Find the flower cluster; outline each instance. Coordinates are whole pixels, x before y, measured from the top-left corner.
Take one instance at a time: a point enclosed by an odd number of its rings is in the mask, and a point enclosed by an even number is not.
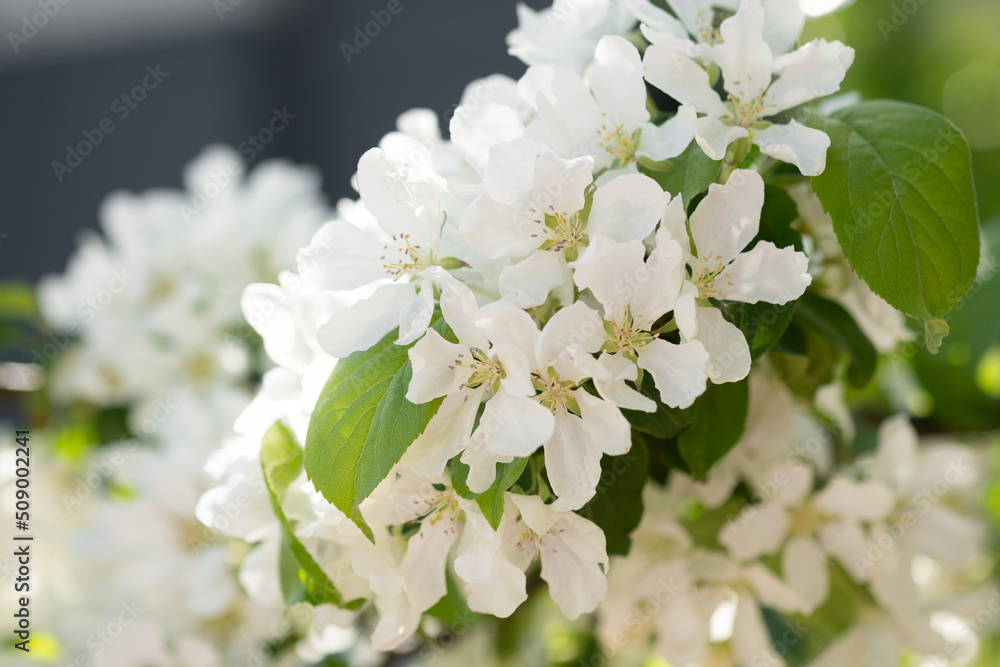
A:
[[[276,364],[212,470],[221,484],[201,499],[199,517],[210,523],[241,490],[262,482],[260,442],[277,420],[306,448],[306,464],[284,494],[282,514],[292,534],[281,534],[265,509],[235,533],[273,555],[292,541],[304,547],[348,605],[319,605],[331,628],[352,626],[361,607],[377,651],[406,647],[429,611],[456,587],[471,610],[507,618],[528,598],[532,579],[539,576],[567,619],[598,610],[604,643],[611,653],[624,646],[619,627],[664,571],[675,573],[680,587],[638,635],[629,627],[629,644],[655,626],[658,652],[673,664],[751,664],[771,646],[759,605],[790,614],[810,614],[829,597],[828,560],[840,562],[857,586],[871,585],[878,607],[895,620],[914,590],[908,564],[893,581],[888,560],[859,573],[857,561],[909,492],[873,469],[865,480],[823,465],[826,445],[804,457],[796,449],[798,421],[827,436],[767,365],[750,373],[757,355],[729,309],[761,303],[766,317],[813,288],[848,305],[886,350],[907,336],[896,313],[873,295],[826,280],[826,269],[842,260],[830,246],[829,221],[810,193],[795,192],[803,207],[798,243],[762,227],[766,174],[776,167],[810,177],[823,172],[829,137],[796,121],[800,106],[836,91],[854,57],[850,47],[821,40],[795,46],[803,20],[797,2],[669,3],[672,13],[643,0],[557,4],[545,14],[521,8],[522,26],[510,36],[511,50],[531,65],[518,82],[497,75],[470,84],[443,140],[433,113],[413,110],[357,166],[358,201],[347,201],[298,255],[298,272],[282,274],[279,285],[252,285],[243,297],[246,312],[281,303],[258,329]],[[607,538],[588,510],[609,483],[602,465],[648,445],[636,439],[635,415],[684,414],[712,387],[748,380],[752,405],[742,440],[701,482],[678,470],[646,488],[646,511],[629,556],[609,559]],[[397,391],[428,415],[372,491],[347,508],[333,499],[355,473],[310,464],[311,453],[335,446],[313,435],[322,420],[344,419],[335,460],[346,466],[347,450],[389,446],[360,433],[352,396],[338,396],[337,357],[358,374],[371,373],[393,346],[408,350],[397,388],[365,387],[365,393]],[[691,502],[709,513],[744,506],[742,518],[720,525],[707,545],[691,539],[682,523]],[[662,183],[683,159],[707,163],[708,180],[695,191]],[[831,416],[843,415],[837,384],[820,390]],[[739,496],[773,477],[782,479],[772,495]],[[710,632],[710,619],[728,613],[734,619],[724,634]],[[967,554],[979,536],[973,532],[953,548]],[[885,428],[910,439],[909,428],[897,420]],[[763,563],[784,553],[781,575]],[[554,39],[545,27],[556,19],[565,29]],[[391,428],[408,429],[401,415],[387,418]]]
[[[911,339],[895,294],[856,272],[857,253],[817,179],[846,160],[817,102],[839,91],[855,52],[839,42],[799,42],[805,16],[798,0],[558,0],[542,12],[519,6],[520,27],[508,36],[510,51],[529,66],[520,80],[494,75],[469,84],[444,133],[434,112],[416,108],[358,162],[354,198],[325,209],[314,173],[284,164],[263,164],[245,179],[232,152],[214,148],[187,170],[187,191],[113,196],[101,215],[106,239],[88,237],[65,274],[39,287],[44,316],[76,341],[59,360],[49,381],[53,397],[126,412],[126,434],[80,463],[55,465],[48,471],[73,522],[51,529],[79,551],[71,597],[88,602],[58,623],[65,649],[87,656],[91,618],[113,618],[124,599],[142,592],[135,628],[101,650],[104,665],[369,664],[431,646],[449,617],[473,618],[455,660],[490,664],[483,618],[536,617],[557,608],[566,623],[591,617],[592,654],[609,664],[742,665],[896,665],[906,651],[942,664],[971,647],[962,617],[988,604],[975,562],[988,532],[973,510],[984,464],[971,448],[947,442],[922,442],[904,414],[874,425],[854,421],[845,393],[876,378],[878,356]],[[920,294],[920,316],[940,327],[941,310]],[[133,433],[156,446],[135,446]]]
[[[186,190],[111,195],[101,210],[102,235],[88,233],[64,274],[45,278],[39,288],[40,308],[56,340],[68,345],[49,375],[49,392],[55,404],[125,415],[121,433],[93,448],[96,433],[73,425],[49,435],[36,451],[59,450],[61,439],[89,446],[72,461],[46,459],[46,496],[39,495],[39,530],[68,557],[50,569],[51,581],[42,590],[56,613],[49,625],[69,662],[123,667],[153,664],[213,665],[245,660],[273,638],[295,637],[297,631],[284,628],[282,601],[261,596],[237,571],[242,543],[219,538],[219,529],[197,523],[194,505],[208,487],[204,469],[207,458],[232,431],[232,423],[248,403],[260,365],[259,338],[244,320],[239,301],[247,284],[275,278],[328,216],[316,172],[277,161],[263,163],[247,176],[237,152],[213,146],[185,170]],[[116,622],[125,604],[133,611],[124,630]],[[233,504],[227,521],[234,521],[244,504]],[[102,634],[107,623],[114,635]]]

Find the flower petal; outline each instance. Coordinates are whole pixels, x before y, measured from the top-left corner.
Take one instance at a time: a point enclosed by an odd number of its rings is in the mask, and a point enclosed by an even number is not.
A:
[[[764,302],[781,305],[800,298],[812,279],[808,271],[808,256],[789,247],[779,249],[771,242],[761,241],[749,252],[740,254],[714,283],[719,298],[750,303]]]
[[[518,567],[501,555],[495,558],[490,578],[484,582],[466,584],[467,604],[472,611],[489,614],[501,618],[508,618],[527,598],[525,574]]]
[[[540,246],[540,239],[535,235],[542,225],[542,216],[516,204],[499,203],[483,193],[466,208],[459,225],[462,235],[473,249],[491,259],[502,257],[520,257],[528,254]]]
[[[400,461],[400,465],[425,478],[431,478],[442,474],[448,461],[464,449],[472,431],[484,389],[478,389],[455,393],[447,396],[420,436],[407,448]]]
[[[720,310],[713,307],[696,306],[698,325],[697,340],[702,343],[709,355],[709,364],[708,371],[710,380],[717,384],[742,380],[749,374],[751,363],[751,353],[744,335],[740,329],[725,319]]]
[[[559,365],[561,361],[573,360],[567,353],[571,348],[588,353],[595,353],[601,348],[605,334],[602,321],[597,312],[581,301],[576,301],[571,305],[561,309],[547,322],[538,340],[536,355],[539,367],[543,369]],[[564,379],[576,381],[580,379],[567,374]]]
[[[616,456],[627,453],[631,447],[631,427],[617,406],[610,402],[594,396],[582,388],[572,392],[581,409],[581,417],[583,421],[583,428],[590,433],[592,439],[605,454]]]
[[[635,155],[657,161],[668,160],[681,154],[688,146],[694,138],[697,113],[691,105],[682,105],[674,116],[659,126],[647,122],[641,126],[640,143]]]
[[[710,85],[708,75],[704,68],[690,58],[677,52],[666,46],[653,45],[647,48],[643,60],[646,79],[650,84],[659,89],[682,104],[692,106],[700,113],[715,117],[725,117],[729,115],[728,109]]]
[[[422,337],[430,325],[434,312],[435,299],[433,289],[429,283],[424,283],[414,299],[410,300],[404,304],[399,313],[399,336],[396,343],[400,345],[407,345]]]
[[[708,374],[708,354],[703,345],[696,341],[679,344],[670,343],[661,339],[654,339],[640,352],[638,358],[638,366],[650,372],[660,393],[661,400],[670,407],[683,408],[690,406],[706,389]]]
[[[761,664],[762,659],[767,660],[767,664],[777,667],[784,667],[786,663],[783,658],[774,654],[770,635],[757,602],[750,595],[741,595],[738,600],[731,641],[732,651],[738,663],[744,665]]]
[[[552,436],[544,446],[544,460],[552,490],[559,498],[552,507],[560,511],[567,511],[579,509],[594,496],[601,474],[601,465],[602,451],[586,428],[582,419],[562,409],[555,417],[555,428]]]
[[[446,577],[446,568],[448,556],[457,534],[455,527],[456,520],[452,512],[444,510],[432,520],[424,519],[421,523],[419,532],[410,538],[400,568],[400,573],[407,596],[417,611],[426,611],[447,593]]]
[[[839,476],[834,478],[813,499],[814,508],[831,515],[843,517],[859,521],[877,521],[886,517],[896,504],[896,497],[883,483],[875,481],[858,482]]]
[[[827,553],[837,559],[854,581],[861,583],[868,581],[875,565],[868,557],[868,547],[865,541],[865,536],[859,525],[850,521],[838,521],[821,527],[819,533],[820,541]]]
[[[796,591],[807,606],[806,614],[810,614],[828,598],[830,582],[826,556],[813,539],[808,537],[793,537],[786,546],[782,555],[782,572],[790,587]]]
[[[380,286],[371,296],[339,311],[317,330],[317,340],[324,351],[336,358],[344,358],[357,351],[368,349],[399,325],[400,313],[411,302],[419,298],[412,283],[393,283]],[[344,322],[349,322],[351,326],[345,326]]]
[[[408,352],[412,370],[412,375],[406,395],[407,400],[416,404],[426,403],[436,398],[456,393],[469,378],[472,371],[468,366],[460,366],[455,363],[460,359],[471,360],[471,352],[468,347],[447,341],[433,329],[429,329],[425,335]]]
[[[718,537],[719,543],[726,547],[732,557],[739,561],[747,561],[768,554],[775,553],[780,547],[788,532],[790,524],[786,509],[778,503],[773,502],[746,508],[734,519],[726,523]]]
[[[548,215],[559,215],[570,216],[583,209],[585,202],[585,190],[593,181],[592,172],[595,161],[589,156],[565,160],[550,152],[544,152],[536,159],[532,201],[537,210]]]
[[[751,170],[735,170],[725,185],[713,184],[690,218],[690,229],[697,251],[700,264],[713,270],[720,264],[724,266],[735,259],[759,232],[760,215],[764,200],[764,183],[759,174]],[[698,268],[692,267],[697,275]]]
[[[585,613],[593,612],[607,594],[607,582],[605,574],[598,563],[578,557],[574,550],[561,548],[561,543],[556,540],[543,538],[541,553],[541,576],[549,585],[550,595],[568,619],[573,620]]]
[[[725,90],[741,102],[748,102],[758,96],[763,96],[771,82],[773,58],[770,48],[763,38],[765,15],[759,0],[744,0],[735,15],[722,22],[719,30],[724,42],[713,47],[713,58],[722,70]]]
[[[840,85],[853,62],[855,53],[853,49],[839,42],[827,42],[821,39],[816,39],[795,51],[777,59],[774,64],[775,72],[778,76],[768,91],[769,96],[773,96],[778,111],[786,110],[817,98],[833,94],[840,90]]]
[[[329,290],[351,290],[386,277],[386,271],[378,259],[384,254],[383,245],[371,232],[364,230],[345,220],[334,220],[323,225],[315,234],[309,244],[297,253],[297,262],[300,273],[321,288]]]
[[[528,308],[540,305],[545,302],[549,294],[554,288],[566,284],[569,278],[568,271],[561,253],[542,250],[538,250],[528,258],[514,265],[507,265],[501,270],[499,278],[499,290],[504,297],[512,297],[517,305],[523,308]]]
[[[590,289],[594,296],[604,309],[604,319],[619,322],[623,321],[626,307],[630,305],[633,294],[632,288],[636,277],[644,270],[645,245],[639,240],[628,243],[618,243],[603,235],[593,235],[590,240],[590,244],[574,264],[574,280],[579,289]]]
[[[540,155],[551,150],[542,143],[526,138],[519,138],[512,141],[495,144],[489,151],[489,161],[483,176],[484,191],[488,197],[499,203],[522,206],[529,202],[534,188],[534,175],[535,165]]]
[[[591,75],[591,88],[600,106],[614,124],[624,124],[629,131],[649,120],[649,114],[646,108],[647,93],[643,76],[643,70],[641,57],[636,47],[624,38],[616,35],[609,35],[604,37],[597,43]]]
[[[830,144],[830,139],[824,132],[803,126],[793,119],[786,124],[778,124],[755,132],[753,141],[761,148],[761,152],[774,158],[795,165],[804,176],[817,176],[824,171],[826,163],[826,154]]]
[[[594,194],[592,206],[586,228],[588,234],[602,234],[617,242],[641,241],[650,235],[663,215],[670,198],[652,178],[642,174],[634,173],[619,176],[598,187]]]
[[[763,38],[768,44],[772,53],[777,57],[785,53],[794,46],[800,35],[805,22],[805,17],[799,0],[762,0],[762,4],[766,17],[766,21],[763,28]]]
[[[625,380],[636,381],[638,369],[634,363],[620,354],[613,354],[603,353],[599,359],[599,364],[607,370],[607,377],[593,382],[602,397],[621,408],[649,412],[655,412],[657,408],[656,403],[651,399],[625,384]]]
[[[728,146],[736,140],[749,136],[749,132],[741,126],[724,123],[718,118],[725,116],[707,116],[696,119],[694,123],[695,139],[706,155],[713,160],[719,161],[725,157]]]
[[[486,402],[483,414],[475,433],[475,437],[481,439],[488,451],[501,456],[526,457],[533,453],[552,437],[555,422],[551,412],[535,400],[528,398],[509,395],[501,388],[495,396]]]

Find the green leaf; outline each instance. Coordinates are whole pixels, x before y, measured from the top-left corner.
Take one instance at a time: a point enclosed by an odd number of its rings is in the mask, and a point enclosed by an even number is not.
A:
[[[293,528],[283,510],[281,503],[288,486],[301,471],[302,452],[293,435],[281,422],[276,422],[264,435],[261,451],[261,466],[272,509],[282,529],[283,540],[279,557],[279,575],[285,602],[289,605],[304,601],[314,605],[329,603],[344,606],[343,597],[326,574],[295,535]]]
[[[678,446],[681,455],[696,479],[704,479],[713,465],[730,451],[742,435],[748,408],[748,383],[745,379],[737,383],[709,384],[705,393],[696,400],[692,407],[692,426],[678,437]]]
[[[659,439],[672,439],[691,424],[691,415],[689,410],[672,408],[663,404],[660,399],[660,395],[650,375],[644,374],[641,389],[641,393],[656,402],[658,410],[654,413],[623,409],[622,412],[634,430],[651,435]]]
[[[471,491],[466,484],[470,468],[457,457],[451,460],[450,467],[453,487],[458,495],[469,500],[475,500],[489,523],[494,530],[498,529],[504,514],[503,495],[508,490],[518,481],[529,462],[529,458],[516,458],[510,463],[498,463],[496,467],[496,478],[492,486],[484,492],[478,494]]]
[[[928,109],[893,101],[872,101],[843,109],[826,118],[812,113],[807,124],[828,134],[831,141],[825,172],[813,180],[814,189],[833,221],[837,237],[852,268],[874,291],[896,309],[921,320],[940,318],[962,298],[974,281],[979,258],[978,213],[973,184],[969,148],[961,133],[948,119]]]
[[[674,196],[681,195],[687,207],[697,195],[705,191],[716,180],[722,162],[710,160],[696,142],[692,142],[684,152],[669,161],[671,169],[661,170],[653,170],[640,163],[639,171],[656,180],[663,190]]]
[[[878,360],[877,350],[860,328],[848,311],[835,302],[808,292],[798,302],[796,319],[814,330],[835,346],[848,355],[849,361],[847,376],[851,385],[860,389],[869,383],[875,372]]]
[[[649,473],[649,454],[643,442],[634,443],[629,453],[619,456],[603,456],[601,463],[602,472],[596,496],[577,512],[597,525],[606,533],[608,555],[627,555],[631,545],[630,535],[640,522],[643,512],[642,491]]]
[[[654,436],[633,430],[632,438],[634,447],[642,443],[646,446],[650,460],[650,477],[661,484],[666,484],[671,470],[678,470],[686,474],[690,474],[690,468],[680,455],[676,438],[668,439],[661,439]]]
[[[261,462],[265,477],[275,497],[279,502],[283,502],[288,487],[302,471],[303,452],[291,433],[281,422],[276,422],[264,435],[261,448]]]
[[[744,335],[750,348],[752,359],[757,359],[771,349],[781,339],[793,318],[797,302],[793,301],[780,306],[763,302],[751,304],[741,302],[712,300],[713,305],[719,308],[726,320],[738,327]]]
[[[782,188],[766,184],[764,204],[762,208],[759,232],[754,242],[746,250],[752,249],[760,241],[769,241],[779,248],[792,247],[799,251],[803,250],[802,235],[791,226],[799,217],[797,205],[790,195]]]
[[[354,521],[369,538],[374,539],[357,507],[387,475],[413,441],[421,434],[441,404],[441,398],[418,406],[404,398],[413,372],[407,356],[408,346],[395,345],[398,331],[393,331],[368,350],[355,353],[337,363],[320,395],[311,417],[306,438],[304,463],[308,477],[323,496]],[[442,319],[436,318],[430,326],[447,338],[454,338]]]

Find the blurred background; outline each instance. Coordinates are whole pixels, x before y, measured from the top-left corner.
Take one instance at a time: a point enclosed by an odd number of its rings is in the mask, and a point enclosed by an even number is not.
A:
[[[238,146],[267,127],[277,109],[295,117],[261,151],[246,143],[255,153],[251,165],[268,158],[284,157],[318,167],[331,200],[352,194],[349,181],[361,154],[393,128],[397,115],[415,106],[434,108],[446,122],[467,83],[496,71],[518,76],[524,65],[507,55],[503,37],[516,26],[515,3],[486,0],[399,0],[402,9],[365,48],[357,49],[355,30],[372,20],[371,12],[385,12],[387,0],[328,2],[291,0],[5,0],[0,3],[0,86],[7,94],[2,110],[0,185],[4,210],[0,255],[3,277],[33,281],[46,273],[62,270],[82,227],[96,228],[99,203],[112,190],[180,186],[181,168],[211,142]],[[52,162],[67,164],[67,145],[76,146],[106,118],[115,128],[69,173],[56,174]],[[156,88],[135,95],[131,91],[144,80]],[[149,77],[146,67],[160,68],[162,83]],[[551,3],[535,0],[529,4],[540,8]]]

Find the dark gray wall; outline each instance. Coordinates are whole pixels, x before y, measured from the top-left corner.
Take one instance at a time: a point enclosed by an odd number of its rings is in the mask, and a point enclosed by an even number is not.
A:
[[[402,11],[348,64],[339,43],[353,41],[355,28],[373,20],[370,12],[385,10],[389,0],[309,2],[289,16],[243,34],[224,33],[59,58],[33,58],[30,43],[0,74],[3,101],[0,105],[0,234],[0,278],[32,279],[63,268],[81,228],[96,227],[98,205],[111,190],[180,185],[180,168],[210,142],[237,144],[266,125],[275,106],[298,116],[255,161],[280,156],[316,165],[323,174],[326,192],[332,200],[352,193],[348,183],[359,156],[391,129],[398,114],[414,106],[427,106],[446,116],[470,80],[496,71],[518,76],[525,67],[505,52],[504,36],[517,24],[513,0],[399,0]],[[78,143],[106,117],[115,127],[80,165],[57,180],[51,163],[66,161],[66,145]],[[110,104],[142,81],[147,65],[170,74],[123,120],[123,106]],[[527,4],[540,7],[550,3],[536,0]]]

